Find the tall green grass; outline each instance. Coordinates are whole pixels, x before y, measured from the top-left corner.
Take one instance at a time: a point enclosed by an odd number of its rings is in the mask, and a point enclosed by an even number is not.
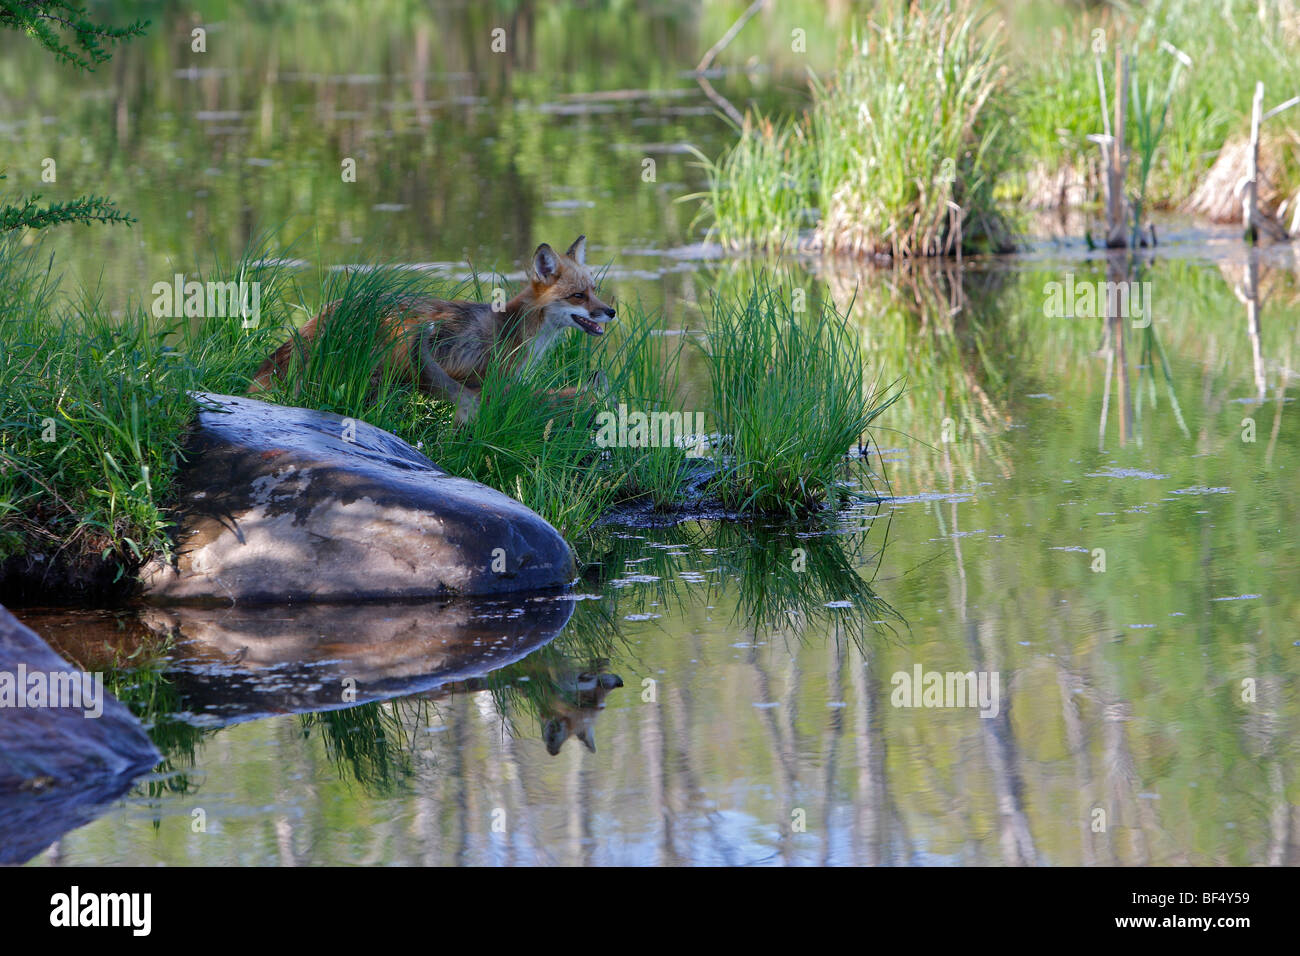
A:
[[[715,161],[702,158],[710,180],[700,210],[724,245],[769,247],[789,244],[811,225],[811,243],[829,252],[894,257],[931,256],[1010,247],[1011,226],[995,200],[996,187],[1013,160],[1007,124],[1010,98],[1001,50],[999,25],[987,19],[972,1],[927,0],[905,6],[882,5],[858,28],[832,79],[813,83],[812,105],[805,115],[787,121],[751,120],[735,145]]]
[[[1039,183],[1032,180],[1033,173],[1046,178],[1066,167],[1087,175],[1099,160],[1098,149],[1086,137],[1101,131],[1097,107],[1097,85],[1087,29],[1110,21],[1070,9],[1068,23],[1013,40],[1013,110],[1017,143],[1016,183],[1008,183],[1013,192],[1035,204],[1050,206],[1058,197],[1038,194]],[[1034,195],[1025,196],[1026,187],[1036,190]]]
[[[810,140],[811,133],[800,120],[774,120],[759,115],[738,132],[737,142],[714,161],[694,149],[698,163],[708,175],[708,191],[684,198],[701,200],[698,219],[708,219],[712,235],[725,246],[736,248],[784,249],[797,247],[803,234],[817,225],[817,207],[821,199],[815,149]]]
[[[792,291],[775,287],[759,276],[745,297],[735,302],[715,298],[707,325],[707,359],[714,422],[721,437],[721,468],[712,486],[727,505],[742,511],[801,513],[828,503],[836,504],[851,494],[844,477],[846,453],[862,441],[871,424],[898,396],[870,383],[865,358],[846,320],[828,300],[801,295],[797,305]]]
[[[1084,137],[1102,130],[1096,111],[1097,85],[1092,44],[1094,31],[1102,30],[1109,97],[1115,96],[1110,70],[1116,45],[1147,65],[1163,60],[1162,43],[1184,52],[1192,61],[1168,102],[1167,122],[1147,168],[1147,205],[1158,209],[1179,205],[1191,195],[1229,137],[1248,134],[1255,81],[1266,84],[1266,109],[1297,93],[1295,63],[1300,54],[1300,11],[1290,4],[1261,4],[1253,0],[1152,0],[1143,4],[1109,4],[1075,13],[1072,27],[1055,36],[1049,55],[1034,55],[1034,49],[1019,49],[1016,116],[1021,134],[1021,166],[1087,168],[1097,151]],[[1293,109],[1270,120],[1263,133],[1283,145],[1281,173],[1288,193],[1300,185],[1300,119]],[[1141,134],[1160,107],[1158,86],[1146,89],[1142,110],[1129,110],[1130,141]]]
[[[462,287],[432,287],[429,278],[411,270],[377,267],[324,272],[310,291],[315,302],[300,301],[293,310],[306,319],[329,304],[330,315],[319,323],[311,348],[294,348],[286,374],[272,380],[269,395],[277,401],[351,416],[364,409],[377,420],[387,421],[400,416],[411,383],[402,381],[383,361],[396,345],[395,332],[384,316],[401,310],[404,302],[422,293],[457,298]],[[308,293],[299,283],[293,291],[302,298]],[[303,344],[296,330],[289,336],[297,346]]]
[[[815,90],[812,117],[818,160],[822,218],[816,234],[822,247],[837,252],[888,254],[893,257],[950,255],[960,250],[1002,250],[1010,248],[1010,229],[995,201],[994,190],[1011,163],[1006,75],[1001,49],[1001,25],[982,14],[974,3],[945,1],[910,4],[905,13],[870,22],[855,39],[854,48],[825,90]]]
[[[1163,98],[1158,98],[1155,80],[1150,75],[1145,76],[1145,83],[1140,83],[1138,63],[1134,60],[1131,67],[1131,81],[1128,93],[1128,104],[1133,132],[1131,143],[1137,161],[1136,166],[1137,189],[1133,197],[1133,218],[1130,247],[1137,248],[1153,169],[1157,153],[1167,128],[1169,113],[1183,64],[1177,53],[1173,53],[1175,58],[1164,87]]]
[[[1292,5],[1240,0],[1154,0],[1141,4],[1102,4],[1053,13],[1053,28],[1018,36],[1006,47],[994,4],[974,0],[879,3],[858,27],[831,76],[811,83],[811,103],[801,114],[784,117],[750,116],[733,145],[716,158],[698,157],[707,174],[707,189],[693,196],[715,239],[730,247],[792,248],[893,259],[1009,249],[1019,224],[1015,198],[1055,202],[1042,188],[1061,169],[1092,176],[1099,154],[1087,137],[1100,132],[1094,42],[1103,40],[1109,98],[1116,95],[1109,69],[1117,46],[1143,66],[1143,79],[1122,92],[1129,97],[1127,140],[1140,150],[1132,172],[1146,208],[1170,208],[1188,200],[1228,139],[1248,133],[1255,82],[1266,84],[1266,109],[1294,95],[1300,46],[1300,12]],[[1263,132],[1280,157],[1277,194],[1292,197],[1300,187],[1300,110],[1293,109],[1269,120]],[[1191,57],[1190,69],[1165,65],[1170,46]]]
[[[452,473],[469,477],[506,492],[544,517],[570,541],[584,534],[619,500],[621,477],[605,467],[591,441],[590,423],[598,403],[594,393],[571,400],[545,397],[551,391],[574,386],[588,379],[586,355],[565,349],[541,367],[513,376],[500,355],[494,357],[485,380],[478,415],[464,428],[443,427],[429,434],[427,453]]]
[[[244,331],[239,319],[198,320],[155,319],[144,304],[133,305],[114,317],[91,290],[70,301],[60,295],[59,282],[37,247],[25,249],[14,239],[0,246],[0,293],[8,304],[0,323],[0,557],[33,549],[104,554],[128,568],[168,546],[166,506],[181,454],[183,431],[195,413],[186,391],[214,384],[220,387],[247,380],[247,372],[274,337],[268,326]]]

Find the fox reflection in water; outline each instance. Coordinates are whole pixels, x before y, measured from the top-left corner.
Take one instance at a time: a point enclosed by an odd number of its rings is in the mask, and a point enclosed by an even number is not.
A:
[[[624,683],[618,675],[588,671],[557,676],[553,695],[542,705],[541,716],[545,718],[542,735],[550,755],[558,755],[564,743],[571,736],[577,737],[591,752],[595,753],[594,722],[605,706],[605,698],[612,689],[624,687]]]

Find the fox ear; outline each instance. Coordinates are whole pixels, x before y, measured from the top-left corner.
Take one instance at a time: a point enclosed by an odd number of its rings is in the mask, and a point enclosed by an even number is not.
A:
[[[540,280],[546,282],[552,281],[558,270],[559,265],[557,256],[549,244],[543,243],[535,251],[533,259],[533,266],[536,277]]]
[[[585,265],[585,258],[586,236],[581,234],[573,243],[566,252],[566,256],[573,259],[580,265]]]
[[[590,752],[595,753],[596,748],[593,728],[587,726],[573,733],[587,748]]]

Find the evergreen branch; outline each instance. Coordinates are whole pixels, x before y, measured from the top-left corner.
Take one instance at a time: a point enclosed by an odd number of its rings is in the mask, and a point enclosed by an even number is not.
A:
[[[56,202],[42,208],[39,204],[40,194],[25,197],[20,205],[0,206],[0,233],[26,228],[37,229],[69,223],[123,223],[130,225],[138,220],[118,209],[115,203],[106,198],[93,196],[81,197],[65,202]]]
[[[80,69],[92,71],[95,66],[110,59],[112,53],[104,48],[143,35],[149,21],[138,20],[123,27],[113,27],[92,21],[86,8],[73,0],[0,0],[0,25],[29,35],[58,58]],[[63,36],[72,34],[67,42]]]

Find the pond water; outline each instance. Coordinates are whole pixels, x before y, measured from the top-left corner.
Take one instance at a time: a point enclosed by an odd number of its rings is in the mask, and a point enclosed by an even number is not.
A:
[[[591,235],[591,258],[610,263],[609,282],[686,329],[699,300],[739,289],[756,267],[849,308],[880,381],[903,383],[868,452],[889,499],[810,523],[719,520],[603,526],[587,555],[594,563],[571,593],[506,601],[270,609],[22,611],[18,615],[71,660],[112,671],[117,691],[148,722],[165,761],[97,817],[34,857],[34,864],[1300,864],[1300,443],[1291,408],[1300,353],[1300,257],[1288,247],[1248,252],[1234,232],[1171,220],[1140,267],[1146,295],[1113,320],[1092,317],[1083,289],[1103,291],[1117,268],[1075,236],[996,260],[882,272],[817,262],[736,262],[702,243],[691,204],[675,200],[699,187],[685,143],[713,156],[731,134],[681,73],[728,23],[595,21],[585,38],[621,34],[629,60],[554,69],[575,39],[544,17],[511,27],[531,37],[528,55],[498,64],[466,38],[491,31],[466,11],[452,21],[385,21],[345,60],[324,30],[311,24],[232,22],[211,35],[203,66],[188,53],[189,22],[164,23],[105,67],[111,88],[44,70],[25,98],[19,47],[0,66],[11,184],[30,189],[44,155],[69,155],[50,194],[108,193],[141,219],[132,229],[71,230],[53,236],[56,263],[123,304],[211,252],[236,254],[259,228],[305,237],[287,252],[317,268],[384,257],[455,274],[476,267],[515,271],[535,243]],[[795,102],[799,80],[778,70],[719,83],[737,101]],[[974,672],[985,697],[926,707],[927,675]],[[359,158],[356,183],[339,179],[341,157]],[[300,31],[322,30],[315,62]]]

